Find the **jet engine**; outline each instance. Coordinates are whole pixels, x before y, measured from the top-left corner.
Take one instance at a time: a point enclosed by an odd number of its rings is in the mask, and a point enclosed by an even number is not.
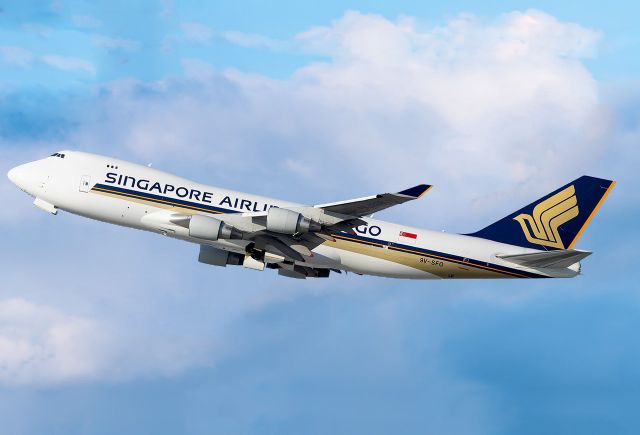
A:
[[[299,233],[304,233],[316,231],[321,231],[321,226],[319,223],[314,221],[295,211],[276,207],[273,207],[268,210],[266,230],[278,233],[291,235]]]
[[[207,245],[200,245],[200,251],[198,259],[199,262],[211,265],[226,267],[226,265],[242,265],[244,260],[244,255],[226,251]]]
[[[192,215],[188,222],[189,235],[192,237],[208,240],[229,239],[242,239],[242,234],[240,231],[218,219],[200,215]]]

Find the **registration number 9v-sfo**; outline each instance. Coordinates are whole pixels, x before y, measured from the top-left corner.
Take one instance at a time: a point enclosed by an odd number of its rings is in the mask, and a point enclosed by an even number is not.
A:
[[[445,264],[441,261],[433,259],[430,259],[425,257],[421,257],[420,259],[420,263],[426,264],[439,267],[443,267],[444,265]]]

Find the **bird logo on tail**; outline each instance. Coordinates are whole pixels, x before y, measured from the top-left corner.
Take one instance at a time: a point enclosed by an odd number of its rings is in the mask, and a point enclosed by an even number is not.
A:
[[[558,229],[561,225],[573,219],[578,216],[579,210],[574,186],[572,185],[536,205],[533,210],[531,215],[523,213],[513,218],[519,223],[526,238],[530,243],[537,244],[559,249],[565,249],[564,244],[559,234]]]

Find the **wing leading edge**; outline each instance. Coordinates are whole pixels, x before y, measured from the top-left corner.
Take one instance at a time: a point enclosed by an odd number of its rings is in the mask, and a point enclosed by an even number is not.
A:
[[[386,193],[365,197],[325,204],[316,205],[313,207],[322,209],[327,212],[359,217],[369,216],[375,213],[393,206],[401,204],[418,198],[425,194],[432,186],[424,183],[396,193]]]

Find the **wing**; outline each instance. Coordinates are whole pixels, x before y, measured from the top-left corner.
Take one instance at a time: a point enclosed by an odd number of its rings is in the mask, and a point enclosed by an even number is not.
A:
[[[393,206],[401,204],[418,198],[425,194],[432,186],[424,184],[421,184],[396,193],[385,193],[372,196],[343,201],[318,205],[314,206],[325,211],[357,217],[369,216],[377,212]]]
[[[387,193],[351,200],[313,206],[296,206],[287,208],[285,213],[293,214],[293,225],[303,219],[313,224],[305,229],[297,229],[284,233],[282,229],[270,226],[269,219],[274,217],[269,211],[256,213],[235,213],[213,216],[194,215],[164,211],[146,215],[143,219],[146,225],[162,232],[202,239],[203,244],[223,238],[231,245],[228,249],[239,254],[251,254],[258,250],[257,258],[266,258],[265,254],[280,255],[282,263],[278,263],[278,268],[306,262],[306,259],[313,256],[312,250],[328,240],[334,240],[332,235],[341,232],[355,234],[354,228],[367,223],[361,217],[370,215],[376,212],[418,198],[432,187],[423,184],[395,193]],[[305,274],[311,273],[306,269]]]
[[[354,228],[367,223],[361,217],[368,216],[381,210],[419,198],[430,189],[431,185],[421,184],[396,193],[385,193],[372,196],[308,207],[295,207],[291,209],[322,224],[321,230],[307,233],[287,235],[264,231],[246,235],[246,239],[255,240],[258,246],[265,246],[267,250],[274,249],[287,258],[297,261],[304,261],[304,258],[312,255],[311,250],[328,240],[333,240],[332,234],[343,232],[354,234]],[[266,212],[259,215],[252,215],[252,223],[266,226]]]

